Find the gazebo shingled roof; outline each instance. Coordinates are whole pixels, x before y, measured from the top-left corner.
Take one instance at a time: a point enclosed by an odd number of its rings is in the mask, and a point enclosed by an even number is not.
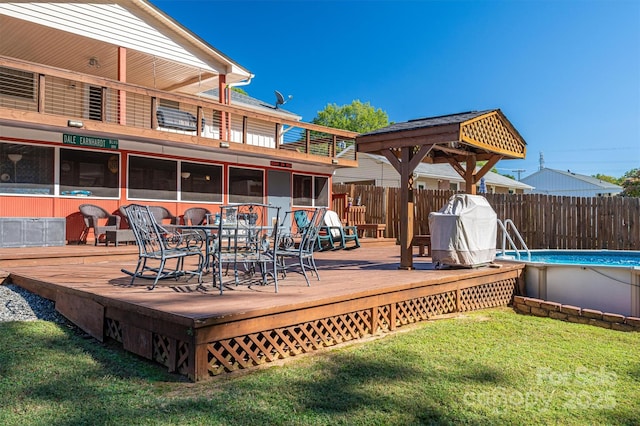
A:
[[[495,155],[499,154],[506,158],[525,158],[526,144],[524,140],[499,109],[493,110],[477,111],[411,120],[400,123],[396,123],[381,129],[359,135],[357,139],[357,151],[380,154],[384,155],[384,150],[409,146],[417,146],[428,145],[433,146],[433,152],[426,156],[423,161],[430,163],[448,162],[447,157],[453,156],[459,161],[465,161],[467,156],[474,154],[477,161],[488,160]]]
[[[466,193],[475,194],[477,182],[501,159],[523,159],[526,154],[526,143],[522,137],[499,109],[476,111],[412,120],[391,125],[356,137],[357,152],[377,154],[385,156],[401,176],[400,218],[401,269],[412,269],[413,210],[413,172],[420,162],[435,163],[449,163],[466,180]],[[476,161],[486,161],[485,165],[476,172]]]

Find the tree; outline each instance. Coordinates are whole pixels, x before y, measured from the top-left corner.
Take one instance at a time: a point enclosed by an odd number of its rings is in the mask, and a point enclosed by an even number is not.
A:
[[[231,90],[244,95],[247,96],[248,96],[248,94],[244,89],[237,87],[232,86],[231,89]]]
[[[635,168],[625,173],[621,179],[622,183],[623,191],[621,195],[628,197],[640,197],[640,168]]]
[[[611,183],[616,185],[620,185],[623,179],[601,174],[596,174],[591,176],[595,178],[605,182]]]
[[[368,103],[363,103],[358,100],[354,100],[351,104],[340,106],[336,104],[328,104],[312,121],[312,123],[329,127],[361,133],[364,133],[379,129],[389,125],[388,114],[380,109],[376,109]]]

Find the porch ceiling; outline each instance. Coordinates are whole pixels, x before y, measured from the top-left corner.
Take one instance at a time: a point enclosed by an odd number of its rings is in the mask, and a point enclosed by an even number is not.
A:
[[[118,80],[118,46],[95,38],[81,36],[72,32],[7,15],[0,14],[0,55],[110,79]],[[233,74],[234,67],[225,62],[218,62],[211,56],[207,57],[208,63],[206,67],[199,68],[195,65],[162,57],[131,48],[127,48],[127,82],[160,90],[178,92],[188,94],[195,94],[218,87],[218,77],[220,72],[227,74],[227,82],[245,79],[246,75],[242,73],[238,75]],[[91,58],[97,58],[97,64],[90,65]]]
[[[488,160],[497,155],[507,159],[520,159],[526,156],[526,143],[500,110],[498,109],[476,112],[471,112],[413,120],[394,124],[379,130],[360,135],[356,139],[357,152],[387,155],[391,150],[398,159],[402,148],[427,146],[431,149],[421,162],[429,163],[446,163],[453,159],[459,162],[465,162],[468,156],[475,155],[477,161]]]

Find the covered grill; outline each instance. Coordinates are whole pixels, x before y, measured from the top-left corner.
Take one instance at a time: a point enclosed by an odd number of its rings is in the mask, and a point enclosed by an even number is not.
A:
[[[496,254],[497,224],[497,215],[484,197],[465,194],[458,194],[451,197],[448,202],[440,211],[429,213],[429,224],[431,236],[432,254],[432,262],[438,266],[476,267],[493,262]]]

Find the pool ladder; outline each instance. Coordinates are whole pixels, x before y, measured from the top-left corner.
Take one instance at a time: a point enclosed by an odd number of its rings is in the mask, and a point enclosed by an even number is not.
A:
[[[497,219],[498,226],[502,232],[502,244],[501,255],[504,256],[506,255],[507,243],[508,242],[510,248],[515,252],[515,256],[519,261],[521,258],[521,251],[526,252],[528,261],[531,259],[531,253],[518,230],[515,225],[511,219],[507,219],[503,222],[499,219]],[[518,247],[515,243],[509,232],[510,229],[520,244],[521,249],[518,249]]]

